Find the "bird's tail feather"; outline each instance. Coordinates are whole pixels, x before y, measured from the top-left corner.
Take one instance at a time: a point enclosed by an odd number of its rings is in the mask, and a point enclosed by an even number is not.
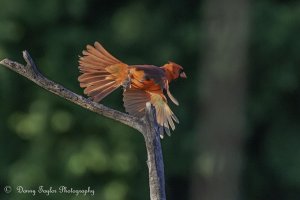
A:
[[[85,88],[84,93],[92,98],[91,99],[97,102],[102,100],[102,99],[122,85],[128,78],[128,65],[123,63],[114,57],[110,54],[102,47],[100,43],[95,42],[94,46],[87,45],[87,49],[82,52],[83,56],[79,58],[79,69],[82,74],[80,75],[78,79],[80,83],[80,87]]]

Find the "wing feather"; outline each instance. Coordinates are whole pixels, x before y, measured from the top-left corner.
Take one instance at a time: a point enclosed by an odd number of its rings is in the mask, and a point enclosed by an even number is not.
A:
[[[150,94],[146,92],[143,90],[133,88],[129,88],[125,90],[123,94],[123,99],[125,110],[130,114],[134,116],[141,117],[143,117],[145,113],[144,113],[147,101],[148,102],[150,102]]]
[[[170,135],[170,129],[174,130],[175,126],[174,122],[178,123],[179,122],[177,118],[171,110],[168,105],[166,101],[166,97],[161,93],[161,94],[134,88],[128,88],[123,94],[124,107],[128,113],[134,116],[141,117],[145,116],[145,111],[146,103],[149,102],[154,106],[156,113],[156,120],[159,125],[162,126],[167,134]]]
[[[172,130],[175,130],[175,125],[173,121],[178,122],[177,118],[173,112],[171,110],[166,101],[166,99],[164,95],[163,94],[151,93],[151,102],[153,106],[154,106],[156,110],[157,120],[158,123],[168,129],[171,127]]]

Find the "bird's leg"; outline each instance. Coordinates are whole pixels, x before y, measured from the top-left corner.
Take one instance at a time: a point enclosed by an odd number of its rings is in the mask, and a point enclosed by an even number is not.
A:
[[[129,73],[128,76],[126,80],[122,83],[122,88],[123,86],[124,91],[126,91],[126,89],[131,87],[131,79]]]

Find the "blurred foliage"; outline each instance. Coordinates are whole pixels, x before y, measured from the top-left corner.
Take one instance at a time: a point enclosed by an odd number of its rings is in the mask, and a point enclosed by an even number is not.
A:
[[[248,199],[285,199],[290,200],[299,199],[300,195],[300,161],[299,157],[300,149],[300,81],[300,58],[299,54],[300,44],[299,36],[300,30],[300,5],[299,1],[258,1],[252,7],[252,25],[250,42],[249,61],[249,80],[248,117],[249,139],[247,142],[247,161],[244,172],[243,179],[244,185],[243,190]]]
[[[8,57],[22,62],[21,50],[28,49],[42,72],[51,79],[78,93],[83,94],[78,83],[77,57],[86,44],[100,41],[116,57],[129,64],[154,64],[160,66],[170,59],[183,65],[188,76],[187,80],[174,82],[171,89],[180,102],[180,106],[172,108],[181,121],[172,137],[163,140],[168,199],[187,199],[190,183],[190,178],[193,174],[193,159],[196,130],[195,125],[198,114],[194,111],[198,108],[196,91],[198,78],[195,76],[200,68],[201,56],[206,49],[201,49],[201,1],[149,1],[126,0],[121,2],[88,0],[49,0],[45,1],[31,0],[0,0],[0,58]],[[40,185],[57,187],[63,185],[69,187],[86,189],[89,185],[95,192],[95,196],[51,195],[46,199],[100,199],[105,200],[148,199],[148,179],[144,141],[138,132],[118,123],[85,110],[41,89],[27,80],[0,66],[0,184],[1,188],[0,199],[31,199],[31,195],[21,195],[14,192],[10,195],[5,194],[2,189],[6,185],[16,186],[21,185],[28,188],[35,188]],[[264,0],[251,2],[251,28],[249,46],[247,117],[248,115],[248,135],[243,176],[242,195],[243,199],[282,199],[289,200],[298,199],[300,195],[300,124],[300,83],[300,58],[299,54],[300,44],[300,3],[296,1],[278,1]],[[113,108],[123,111],[121,90],[104,99],[103,103]]]

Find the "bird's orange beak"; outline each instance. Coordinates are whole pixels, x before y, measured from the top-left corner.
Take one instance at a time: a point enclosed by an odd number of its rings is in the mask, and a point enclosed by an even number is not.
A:
[[[187,78],[186,74],[183,72],[181,72],[180,75],[181,78]]]

